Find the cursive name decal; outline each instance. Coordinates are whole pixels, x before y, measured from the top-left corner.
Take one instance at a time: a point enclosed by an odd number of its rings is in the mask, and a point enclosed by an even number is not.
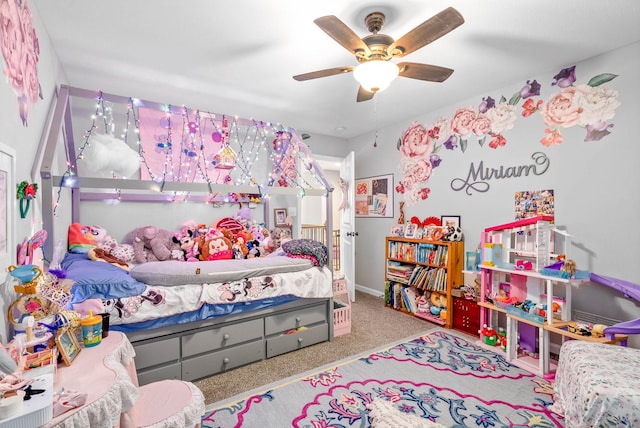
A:
[[[490,187],[489,180],[496,179],[517,178],[515,177],[527,176],[531,173],[534,175],[542,175],[549,169],[550,161],[544,153],[540,152],[534,152],[531,157],[535,163],[529,165],[513,166],[506,167],[502,165],[497,168],[485,168],[482,160],[476,168],[472,161],[466,180],[460,178],[456,178],[451,181],[451,188],[455,191],[459,191],[464,190],[469,196],[474,191],[483,193],[488,191]]]

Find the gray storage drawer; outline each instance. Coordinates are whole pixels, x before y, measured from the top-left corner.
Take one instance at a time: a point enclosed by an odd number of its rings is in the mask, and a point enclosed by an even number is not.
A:
[[[265,318],[265,334],[268,335],[280,333],[285,331],[303,326],[308,326],[320,322],[327,322],[327,303],[321,303],[314,306],[275,315],[269,316]]]
[[[176,363],[161,367],[140,372],[138,372],[138,381],[140,386],[161,380],[168,379],[181,379],[181,365],[178,361]]]
[[[236,324],[233,324],[210,330],[206,330],[191,334],[182,336],[182,357],[184,358],[245,342],[255,339],[262,338],[263,326],[263,319],[260,318]]]
[[[328,340],[329,336],[329,325],[325,323],[291,334],[284,334],[267,338],[267,358],[269,358],[285,353]]]
[[[224,349],[182,361],[182,380],[191,381],[195,380],[215,374],[250,363],[263,360],[265,354],[264,343],[262,339],[257,341]]]
[[[135,359],[136,369],[139,370],[157,365],[180,360],[180,345],[179,338],[175,337],[175,338],[166,339],[161,341],[157,341],[138,344],[136,343],[133,344],[136,355]]]

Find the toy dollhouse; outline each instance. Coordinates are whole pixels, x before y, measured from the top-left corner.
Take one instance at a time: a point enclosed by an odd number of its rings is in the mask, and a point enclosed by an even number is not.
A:
[[[622,341],[622,337],[607,339],[581,336],[570,331],[571,321],[571,296],[573,289],[583,281],[580,277],[547,268],[560,260],[566,260],[571,236],[555,227],[553,216],[539,216],[486,228],[481,237],[482,257],[481,268],[480,325],[484,327],[480,332],[480,344],[486,344],[482,331],[498,330],[498,324],[506,324],[506,357],[508,361],[542,376],[552,373],[555,368],[549,357],[549,334],[554,333],[577,339],[616,343]]]

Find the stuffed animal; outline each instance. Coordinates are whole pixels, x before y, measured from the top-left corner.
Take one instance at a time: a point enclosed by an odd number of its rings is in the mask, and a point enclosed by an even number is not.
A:
[[[164,261],[172,259],[178,259],[181,254],[181,250],[178,244],[173,241],[174,233],[154,226],[143,226],[135,229],[132,232],[130,237],[134,251],[134,258],[136,263],[143,263],[149,261]]]
[[[203,246],[200,252],[199,258],[203,261],[232,259],[233,255],[232,244],[230,240],[224,236],[220,235],[216,235],[205,239]]]
[[[257,240],[252,240],[247,243],[248,251],[246,258],[253,258],[260,257],[261,255],[260,246],[260,242]]]
[[[445,231],[444,234],[442,238],[442,241],[447,241],[451,242],[458,241],[462,241],[463,237],[463,235],[462,231],[460,227],[454,226],[446,226],[444,227]]]
[[[271,237],[270,244],[271,252],[275,251],[280,248],[281,245],[282,229],[278,227],[276,227],[270,231],[270,239]]]
[[[253,240],[253,237],[250,232],[246,230],[242,230],[237,233],[234,237],[234,245],[237,245],[242,253],[244,259],[249,252],[248,246],[248,242]]]
[[[236,213],[235,219],[246,228],[247,228],[251,225],[252,219],[252,213],[249,207],[248,206],[242,207],[242,203],[240,203],[240,207],[241,207],[237,214]]]
[[[105,251],[117,259],[126,263],[134,262],[134,250],[132,244],[119,244],[115,238],[107,234],[102,240],[98,242],[98,248]]]
[[[193,237],[193,231],[189,229],[185,229],[184,233],[175,234],[172,239],[174,243],[178,244],[183,253],[181,260],[190,262],[199,261],[197,257],[199,250],[197,245],[197,241]]]

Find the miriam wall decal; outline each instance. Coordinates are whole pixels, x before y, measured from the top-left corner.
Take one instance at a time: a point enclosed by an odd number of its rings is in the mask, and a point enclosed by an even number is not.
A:
[[[521,165],[511,166],[485,167],[484,161],[480,161],[476,167],[472,161],[466,178],[454,178],[450,185],[452,190],[456,191],[460,191],[464,190],[467,195],[472,195],[472,191],[483,193],[487,192],[490,188],[489,180],[496,180],[518,178],[524,176],[534,175],[538,176],[547,172],[550,166],[550,161],[544,152],[535,152],[530,156],[534,163]]]
[[[38,39],[33,25],[32,16],[26,0],[0,0],[0,49],[5,62],[4,73],[15,92],[19,102],[19,114],[24,126],[27,126],[29,107],[36,102],[38,98],[42,99],[41,89],[38,77],[37,68],[40,53]]]
[[[430,190],[427,183],[433,171],[443,161],[439,153],[442,149],[467,151],[470,139],[475,139],[481,147],[497,149],[506,145],[508,141],[504,133],[515,127],[518,117],[530,118],[539,111],[545,125],[544,136],[539,142],[546,147],[562,143],[564,139],[560,129],[581,126],[587,131],[584,141],[598,141],[610,134],[614,124],[610,122],[620,104],[617,91],[603,86],[618,76],[609,72],[592,77],[586,84],[576,84],[576,67],[572,66],[562,70],[553,77],[552,87],[559,87],[560,91],[550,96],[546,102],[539,98],[542,86],[535,80],[527,80],[520,90],[507,99],[502,95],[497,103],[491,96],[483,97],[478,107],[469,106],[458,108],[451,118],[439,118],[428,128],[417,122],[412,123],[398,141],[397,147],[401,154],[400,167],[402,175],[396,188],[409,205],[428,198]],[[509,178],[485,173],[481,162],[477,169],[472,163],[467,179],[453,179],[452,190],[464,190],[470,195],[472,190],[483,192],[489,191],[488,178]],[[532,157],[537,165],[541,158],[538,151]]]

